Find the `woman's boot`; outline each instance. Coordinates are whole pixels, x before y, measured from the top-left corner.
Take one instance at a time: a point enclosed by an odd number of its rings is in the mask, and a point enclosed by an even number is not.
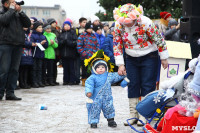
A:
[[[129,118],[138,118],[138,113],[136,109],[136,105],[138,104],[139,100],[138,98],[129,98],[129,107],[130,113]],[[137,121],[136,119],[131,119],[133,120],[129,120],[129,123],[132,125],[138,122]],[[127,122],[128,121],[124,122],[125,127],[126,126],[129,126]]]

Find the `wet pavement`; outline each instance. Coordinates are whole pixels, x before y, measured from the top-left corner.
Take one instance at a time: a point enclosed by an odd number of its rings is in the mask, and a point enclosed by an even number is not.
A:
[[[117,128],[111,128],[107,126],[107,121],[101,112],[101,117],[100,122],[97,129],[91,129],[89,124],[87,124],[87,121],[86,98],[84,94],[84,89],[81,85],[69,86],[62,86],[62,69],[59,70],[58,79],[60,85],[55,87],[33,88],[28,90],[22,89],[14,91],[17,97],[22,97],[22,101],[5,101],[3,98],[3,101],[0,101],[0,133],[135,133],[130,127],[124,127],[123,122],[127,119],[129,112],[128,105],[127,90],[119,86],[112,87],[114,101],[114,105],[116,113],[115,119],[118,125]],[[40,105],[46,105],[48,110],[40,110]],[[140,127],[136,129],[141,129]]]

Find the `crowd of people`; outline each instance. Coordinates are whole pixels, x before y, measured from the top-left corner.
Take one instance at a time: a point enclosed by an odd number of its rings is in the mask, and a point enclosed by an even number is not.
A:
[[[122,81],[126,76],[130,83],[128,85],[128,93],[130,114],[130,118],[138,118],[146,122],[145,118],[136,111],[136,106],[146,95],[155,90],[161,64],[165,70],[168,66],[168,58],[169,56],[165,40],[180,41],[180,24],[174,19],[172,19],[171,14],[167,12],[160,12],[161,19],[158,24],[153,23],[149,18],[143,15],[143,9],[141,5],[137,7],[132,4],[126,4],[114,10],[113,13],[115,21],[111,26],[107,23],[101,23],[97,16],[92,16],[89,21],[83,17],[79,18],[79,27],[73,27],[73,23],[71,19],[67,18],[59,28],[57,21],[53,18],[41,21],[34,17],[28,18],[19,5],[16,4],[14,0],[1,0],[3,5],[3,10],[0,15],[0,92],[0,99],[1,101],[6,91],[6,100],[22,100],[14,95],[14,91],[17,87],[17,80],[19,80],[19,87],[25,89],[36,88],[48,86],[55,86],[60,84],[57,80],[57,68],[58,62],[63,68],[63,85],[80,85],[86,86],[86,95],[92,102],[87,102],[88,114],[88,122],[92,128],[96,128],[99,121],[99,116],[102,109],[110,127],[118,126],[114,120],[115,113],[113,105],[112,94],[110,87],[112,83]],[[108,56],[110,62],[116,65],[113,73],[108,73],[108,69],[112,69],[112,65],[108,65]],[[137,122],[137,126],[142,126],[140,122],[135,120],[129,120],[131,125]],[[96,55],[105,55],[103,57],[93,60]],[[103,50],[103,54],[96,53]],[[126,121],[123,125],[129,125]],[[87,63],[91,63],[89,66]]]

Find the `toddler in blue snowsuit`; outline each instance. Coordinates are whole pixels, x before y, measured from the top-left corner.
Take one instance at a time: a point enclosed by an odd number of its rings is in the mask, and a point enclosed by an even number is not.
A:
[[[99,60],[95,61],[92,67],[92,75],[86,80],[85,89],[85,93],[88,98],[89,96],[89,99],[86,104],[88,112],[88,123],[91,124],[91,128],[97,128],[97,124],[99,123],[100,115],[101,110],[102,110],[105,118],[107,119],[109,128],[110,127],[116,127],[117,125],[115,121],[114,122],[115,110],[113,104],[113,100],[111,88],[111,84],[119,81],[125,78],[125,76],[119,76],[117,72],[113,73],[108,73],[108,68],[107,63],[103,60]]]

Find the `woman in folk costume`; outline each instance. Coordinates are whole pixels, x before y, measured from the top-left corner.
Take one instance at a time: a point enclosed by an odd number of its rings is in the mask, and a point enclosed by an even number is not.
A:
[[[87,100],[88,119],[88,123],[91,124],[91,128],[97,128],[97,125],[99,122],[101,110],[102,110],[105,118],[107,119],[109,128],[110,127],[116,127],[117,125],[115,121],[114,120],[115,114],[115,110],[113,104],[113,100],[111,88],[111,84],[119,81],[125,78],[125,76],[120,76],[117,72],[113,73],[109,73],[108,71],[113,71],[114,66],[112,65],[114,64],[109,61],[111,59],[105,55],[104,54],[103,50],[100,50],[95,53],[91,58],[87,59],[85,59],[85,66],[88,66],[88,71],[92,72],[91,76],[86,80],[85,89],[85,93],[89,100]],[[128,83],[128,79],[126,77],[126,81],[122,82]]]
[[[132,4],[124,4],[126,5],[120,6],[113,11],[116,22],[114,32],[114,38],[113,36],[114,44],[113,43],[114,50],[115,62],[118,67],[119,65],[118,73],[121,75],[126,75],[126,69],[127,71],[127,76],[130,80],[130,84],[128,86],[128,93],[130,113],[130,118],[136,117],[146,122],[146,121],[136,110],[136,106],[139,101],[139,97],[143,97],[149,93],[155,90],[156,86],[157,73],[158,67],[158,58],[160,54],[161,63],[164,69],[166,69],[168,65],[167,57],[169,57],[165,41],[161,34],[151,20],[143,15],[143,9],[140,5],[137,7]],[[129,120],[130,124],[133,124],[137,122],[136,120]],[[124,46],[126,55],[123,57],[123,48]],[[126,67],[125,69],[124,62],[124,58],[126,58]],[[140,126],[142,125],[139,121],[136,125]],[[127,122],[123,124],[128,125]]]
[[[161,18],[159,23],[158,24],[159,27],[158,27],[161,34],[164,35],[167,29],[169,21],[172,19],[171,16],[172,15],[168,12],[160,12],[160,16]]]

